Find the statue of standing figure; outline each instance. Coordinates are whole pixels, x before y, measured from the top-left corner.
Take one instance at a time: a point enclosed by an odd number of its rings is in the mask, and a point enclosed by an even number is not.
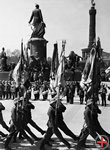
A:
[[[32,27],[33,32],[31,36],[32,37],[43,38],[43,37],[45,33],[45,28],[46,26],[43,20],[41,9],[39,9],[39,5],[37,4],[36,3],[35,8],[32,12],[29,22],[29,25],[32,21],[33,29]]]
[[[94,0],[91,0],[92,7],[96,6],[95,5],[95,4]]]
[[[4,46],[2,49],[1,55],[0,53],[1,65],[1,71],[7,71],[7,58]]]

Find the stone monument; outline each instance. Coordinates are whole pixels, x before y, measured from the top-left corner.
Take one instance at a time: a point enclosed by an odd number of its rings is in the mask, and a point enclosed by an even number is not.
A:
[[[2,49],[2,52],[0,54],[0,70],[3,71],[7,71],[7,58],[4,46]]]
[[[28,46],[30,50],[30,55],[32,55],[36,57],[36,53],[37,53],[37,57],[41,58],[40,59],[40,60],[45,58],[46,60],[46,47],[48,42],[46,42],[48,41],[44,39],[45,29],[46,26],[43,20],[42,13],[40,9],[39,10],[39,5],[37,4],[36,3],[35,8],[32,12],[32,14],[29,22],[30,24],[33,19],[33,22],[31,26],[33,31],[31,35],[31,37],[29,41],[28,42]]]
[[[88,56],[92,47],[93,43],[96,43],[96,12],[94,0],[91,0],[91,5],[92,5],[90,10],[89,11],[90,18],[89,31],[89,41],[88,48],[86,48],[82,49],[82,57],[84,61]]]

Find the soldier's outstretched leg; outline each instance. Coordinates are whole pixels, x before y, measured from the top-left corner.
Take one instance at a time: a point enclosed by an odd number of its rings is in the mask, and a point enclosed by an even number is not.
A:
[[[6,139],[4,145],[5,143],[5,149],[8,149],[6,150],[11,149],[10,147],[9,149],[9,144],[11,140],[15,133],[16,135],[16,132],[19,132],[17,130],[13,128],[11,132],[10,130],[10,132]]]
[[[58,138],[69,148],[71,148],[71,146],[63,137],[61,133],[58,129],[57,127],[54,127],[53,131]]]
[[[42,139],[40,138],[38,138],[30,129],[27,125],[24,127],[24,130],[28,132],[31,136],[32,137],[36,140],[38,141]]]
[[[67,135],[74,139],[75,141],[78,140],[78,137],[69,129],[65,123],[66,122],[62,122],[60,123],[59,124],[59,128]]]
[[[53,134],[52,128],[48,128],[44,137],[41,142],[40,149],[40,150],[44,150],[45,143],[46,144],[50,146],[49,140],[50,142],[51,137]]]
[[[8,135],[6,134],[5,134],[1,131],[0,130],[0,134],[2,137],[6,137]]]
[[[101,126],[99,122],[96,128],[96,132],[100,135],[104,135],[108,137],[110,142],[110,134],[105,131]]]
[[[19,130],[21,133],[31,144],[32,146],[34,143],[34,142],[31,137],[28,136],[24,130],[25,129],[21,129]]]
[[[44,133],[45,135],[45,131],[40,128],[31,118],[28,123],[30,123],[31,127],[32,126],[43,135]]]
[[[3,120],[1,121],[0,122],[0,123],[4,129],[5,128],[9,133],[9,128]]]

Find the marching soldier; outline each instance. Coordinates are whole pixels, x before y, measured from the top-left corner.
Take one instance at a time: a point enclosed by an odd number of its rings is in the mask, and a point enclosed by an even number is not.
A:
[[[110,141],[110,134],[107,133],[101,126],[98,120],[98,114],[101,114],[101,110],[98,108],[97,104],[94,104],[92,100],[93,99],[89,99],[87,102],[87,105],[84,112],[84,116],[85,122],[83,126],[83,129],[82,129],[80,134],[78,143],[77,148],[77,150],[82,150],[85,146],[86,140],[89,134],[95,139],[98,138],[96,139],[100,141],[99,135],[104,135],[108,137]]]
[[[55,100],[52,104],[51,102],[48,112],[49,117],[48,124],[47,122],[48,127],[47,131],[41,143],[40,150],[45,150],[45,144],[49,145],[50,146],[49,140],[50,141],[53,134],[54,132],[56,136],[69,148],[71,148],[71,146],[63,137],[59,129],[61,129],[65,134],[69,136],[74,140],[78,140],[78,137],[77,139],[76,135],[73,134],[69,128],[68,128],[63,119],[63,113],[65,112],[66,108],[60,101],[60,104],[57,110],[57,117],[56,114],[56,102]]]
[[[3,110],[5,110],[5,108],[1,102],[0,104],[0,125],[4,128],[9,132],[9,128],[5,122],[3,118],[2,111]],[[7,135],[5,134],[4,133],[0,131],[0,135],[2,135],[4,137]]]
[[[11,148],[9,146],[10,140],[11,142],[12,136],[13,138],[15,134],[16,135],[19,131],[33,146],[34,142],[31,137],[28,136],[25,131],[23,127],[23,118],[21,110],[22,105],[20,104],[22,104],[20,99],[16,98],[15,97],[14,102],[15,106],[12,108],[11,117],[11,121],[12,123],[10,128],[10,132],[5,141],[5,149],[7,150],[11,150]]]
[[[27,92],[25,96],[23,109],[24,113],[24,119],[26,122],[27,125],[28,123],[43,135],[45,132],[45,131],[40,128],[32,119],[31,109],[35,109],[35,107],[30,101],[29,103],[30,96],[30,92]],[[38,140],[40,140],[40,138],[35,138]]]

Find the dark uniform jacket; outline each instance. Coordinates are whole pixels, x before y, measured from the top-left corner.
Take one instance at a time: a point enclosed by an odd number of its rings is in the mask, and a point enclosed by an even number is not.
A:
[[[85,122],[87,126],[88,127],[92,129],[97,127],[99,124],[98,118],[98,114],[101,114],[101,110],[96,106],[97,107],[93,106],[92,110],[87,106],[84,112],[84,116]]]
[[[28,124],[28,122],[32,117],[31,113],[31,109],[34,109],[35,107],[32,103],[28,101],[28,103],[27,101],[24,105],[23,112],[24,110],[24,118],[27,122]]]
[[[62,114],[66,109],[66,108],[61,102],[59,107],[58,110],[55,110],[56,103],[53,104],[53,105],[49,107],[48,114],[49,118],[48,123],[47,122],[48,127],[56,127],[54,126],[59,127],[60,125],[63,121],[63,114]]]
[[[22,128],[23,120],[23,115],[22,110],[18,110],[17,107],[13,107],[11,113],[11,117],[12,121],[15,126],[15,127],[20,128]]]

